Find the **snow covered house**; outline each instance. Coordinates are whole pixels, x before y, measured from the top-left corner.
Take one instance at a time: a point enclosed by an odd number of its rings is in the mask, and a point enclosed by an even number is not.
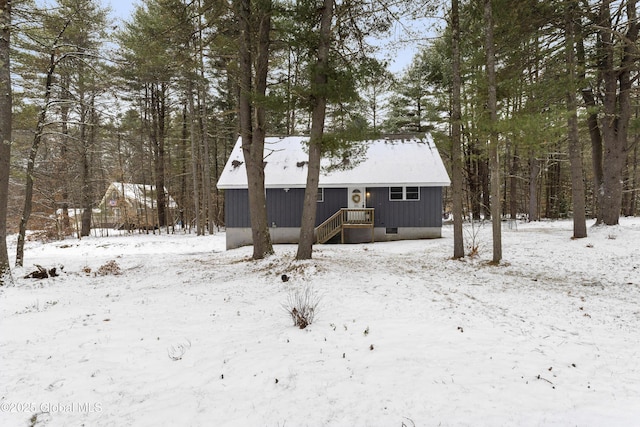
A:
[[[339,238],[344,243],[432,238],[441,237],[442,215],[442,188],[450,185],[450,179],[430,134],[422,138],[386,139],[362,142],[353,152],[357,154],[339,160],[323,159],[317,198],[316,242],[322,243]],[[268,137],[265,142],[265,181],[268,219],[272,241],[276,243],[298,243],[307,173],[308,153],[305,147],[309,137]],[[226,247],[229,249],[252,244],[245,162],[239,137],[217,184],[219,189],[225,190]]]
[[[151,185],[117,182],[112,182],[108,187],[99,205],[100,212],[98,221],[105,227],[124,228],[152,228],[157,226],[158,222],[157,196],[155,186]],[[176,201],[170,196],[165,187],[166,206],[170,223],[177,209]],[[97,217],[94,213],[94,222]]]

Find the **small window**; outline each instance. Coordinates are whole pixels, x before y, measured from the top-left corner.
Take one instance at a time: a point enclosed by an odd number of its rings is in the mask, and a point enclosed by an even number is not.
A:
[[[324,202],[324,188],[318,188],[317,197],[317,202]]]
[[[419,200],[419,187],[406,187],[406,200]]]
[[[398,228],[396,227],[387,227],[386,230],[386,234],[398,234]]]
[[[402,200],[403,198],[403,187],[390,187],[390,197],[389,195],[390,200]]]
[[[410,187],[390,187],[389,192],[389,199],[393,201],[412,200],[420,200],[420,194],[419,187],[412,186]]]

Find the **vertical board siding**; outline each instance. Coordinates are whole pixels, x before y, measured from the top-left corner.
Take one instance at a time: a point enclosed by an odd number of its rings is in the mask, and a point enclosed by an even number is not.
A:
[[[304,196],[304,189],[298,188],[292,188],[287,191],[281,188],[275,189],[267,189],[266,193],[267,197],[267,213],[269,226],[284,227],[300,227]]]
[[[244,189],[229,189],[225,191],[225,225],[229,228],[243,228],[250,227],[250,222],[248,196],[248,190]]]
[[[267,205],[269,226],[271,226],[275,223],[277,227],[300,227],[303,207],[305,189],[299,188],[293,188],[286,192],[282,189],[267,189]],[[326,188],[324,191],[324,202],[317,202],[316,221],[316,226],[323,222],[341,208],[347,205],[347,189],[332,189]]]
[[[389,187],[382,188],[366,188],[369,195],[367,199],[367,207],[375,208],[375,227],[382,227],[391,228],[400,227],[441,227],[442,223],[442,187],[420,187],[420,200],[389,200]]]
[[[320,224],[337,212],[339,209],[348,207],[348,193],[346,188],[324,188],[324,202],[318,203],[318,207],[316,221],[316,226]]]
[[[380,188],[367,188],[367,207],[376,209],[375,214],[375,227],[442,227],[442,187],[420,187],[420,200],[398,201],[389,201],[389,187]],[[300,227],[304,194],[304,188],[292,188],[287,191],[283,189],[267,189],[267,210],[269,226],[284,227]],[[247,189],[230,189],[225,191],[225,218],[226,226],[230,228],[237,227],[242,228],[251,227],[250,221]],[[348,207],[347,188],[324,188],[324,201],[317,204],[316,226],[321,223],[340,209]]]
[[[284,227],[300,227],[301,223],[302,210],[305,190],[301,188],[292,188],[285,192],[284,189],[267,189],[267,213],[269,226]],[[225,193],[225,222],[227,228],[246,228],[251,226],[249,213],[248,194],[247,189],[227,189]],[[324,201],[317,203],[316,225],[319,225],[341,208],[347,207],[347,188],[326,188],[324,192]]]

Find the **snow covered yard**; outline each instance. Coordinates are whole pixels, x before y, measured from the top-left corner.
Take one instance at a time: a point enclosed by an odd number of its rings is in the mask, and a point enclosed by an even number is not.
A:
[[[184,426],[517,426],[631,426],[640,423],[640,219],[621,219],[620,227],[589,228],[590,238],[572,241],[570,221],[523,224],[503,231],[504,263],[491,267],[490,224],[480,229],[475,239],[480,245],[479,258],[452,261],[451,229],[445,227],[443,239],[371,244],[317,246],[312,261],[294,262],[295,245],[276,246],[276,256],[256,262],[250,260],[251,248],[224,251],[224,234],[204,237],[189,235],[139,235],[28,244],[24,270],[14,270],[15,286],[0,288],[0,426]],[[292,290],[311,286],[321,297],[316,322],[303,330],[294,327],[283,306]],[[62,276],[41,280],[23,279],[35,263],[47,267],[64,264]],[[113,259],[120,268],[120,275],[98,269]]]

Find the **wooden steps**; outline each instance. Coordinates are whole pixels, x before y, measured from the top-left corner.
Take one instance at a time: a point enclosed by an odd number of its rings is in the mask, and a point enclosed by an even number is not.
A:
[[[315,229],[316,235],[316,243],[324,244],[339,233],[341,234],[341,242],[344,243],[344,230],[351,228],[371,228],[371,242],[374,241],[374,208],[366,208],[350,209],[342,208],[326,220]]]

